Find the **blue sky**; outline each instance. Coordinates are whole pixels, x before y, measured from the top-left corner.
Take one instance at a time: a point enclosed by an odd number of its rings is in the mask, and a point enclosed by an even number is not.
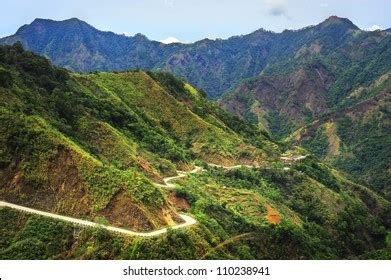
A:
[[[233,35],[247,34],[261,27],[270,30],[278,32],[287,29],[296,29],[321,22],[330,15],[335,15],[348,18],[362,29],[391,28],[391,0],[247,0],[105,0],[1,0],[0,19],[1,17],[0,37],[13,34],[22,25],[30,22],[37,18],[47,18],[59,20],[75,17],[82,19],[99,29],[113,31],[120,34],[134,35],[141,32],[151,39],[160,41],[169,37],[176,38],[183,42],[191,42],[205,38],[226,38]]]

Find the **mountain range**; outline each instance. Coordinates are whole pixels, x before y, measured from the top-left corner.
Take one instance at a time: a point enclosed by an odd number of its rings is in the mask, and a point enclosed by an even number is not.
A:
[[[226,40],[203,40],[190,44],[164,44],[150,40],[141,34],[131,37],[100,31],[75,18],[59,22],[39,19],[18,29],[15,35],[0,39],[0,65],[0,200],[24,207],[140,232],[167,230],[167,234],[152,237],[122,236],[100,229],[82,228],[73,224],[0,206],[0,258],[35,258],[214,259],[284,258],[297,259],[363,258],[390,258],[391,224],[390,154],[391,34],[383,31],[362,31],[349,20],[333,16],[318,25],[276,33],[261,29],[247,35],[232,37]],[[197,224],[174,230],[169,228],[186,222],[181,215],[191,215]]]
[[[327,46],[320,50],[321,53],[331,51],[344,43],[349,31],[358,31],[357,27],[347,19],[331,17],[320,24],[299,30],[286,30],[280,34],[260,29],[248,35],[235,36],[225,40],[212,40],[206,39],[190,44],[164,44],[150,40],[141,34],[129,37],[108,32],[99,31],[87,23],[75,18],[62,21],[39,19],[34,20],[31,24],[22,26],[14,35],[1,39],[0,44],[12,44],[20,40],[25,48],[47,57],[57,65],[62,66],[74,71],[87,72],[135,69],[168,71],[187,80],[191,83],[204,90],[213,98],[220,96],[243,79],[249,78],[259,75],[266,66],[279,61],[283,58],[294,58],[298,52],[304,52],[303,47],[323,39]],[[307,50],[303,55],[308,56],[311,51]]]

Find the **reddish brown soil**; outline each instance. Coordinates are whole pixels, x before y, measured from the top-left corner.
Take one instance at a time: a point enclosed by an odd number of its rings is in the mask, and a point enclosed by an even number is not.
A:
[[[9,202],[30,207],[41,210],[78,217],[85,216],[90,214],[90,205],[86,198],[86,194],[84,188],[81,183],[79,174],[70,151],[60,145],[56,155],[49,160],[47,168],[47,178],[37,186],[26,180],[22,170],[10,168],[6,171],[6,179],[5,184],[0,183],[3,187],[0,191],[0,198]],[[15,166],[18,166],[20,163],[15,162]]]
[[[280,222],[280,217],[278,213],[273,209],[269,206],[267,208],[267,214],[268,218],[267,216],[268,221],[272,224],[279,224]]]
[[[107,219],[109,223],[116,226],[128,228],[132,230],[139,231],[144,231],[151,230],[155,228],[146,215],[143,210],[138,207],[124,192],[120,192],[113,198],[105,209],[99,213]]]
[[[179,210],[184,211],[189,209],[190,207],[189,203],[185,198],[177,197],[174,192],[170,193],[169,197],[168,197],[170,202],[171,202],[173,206]]]
[[[160,175],[155,172],[148,161],[142,157],[138,157],[137,161],[139,165],[149,176],[151,178],[156,181],[162,182],[162,179]]]

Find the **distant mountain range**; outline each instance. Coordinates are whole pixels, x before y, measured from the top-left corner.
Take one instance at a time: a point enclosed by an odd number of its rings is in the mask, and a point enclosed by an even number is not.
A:
[[[39,19],[34,20],[31,24],[22,26],[14,35],[0,39],[0,44],[12,44],[20,40],[25,48],[49,58],[57,65],[76,71],[85,72],[135,69],[154,70],[161,69],[182,77],[198,87],[206,91],[211,98],[218,97],[238,84],[242,80],[259,75],[267,65],[271,65],[284,59],[294,59],[298,52],[303,52],[304,48],[321,39],[328,45],[319,50],[321,54],[336,49],[354,34],[361,31],[349,20],[332,16],[318,25],[305,28],[297,31],[287,30],[281,33],[276,33],[260,29],[248,35],[235,36],[225,40],[212,40],[206,39],[190,44],[171,44],[167,45],[151,40],[140,34],[131,37],[100,31],[85,22],[75,18],[62,21]],[[309,56],[312,50],[308,50],[302,55]]]

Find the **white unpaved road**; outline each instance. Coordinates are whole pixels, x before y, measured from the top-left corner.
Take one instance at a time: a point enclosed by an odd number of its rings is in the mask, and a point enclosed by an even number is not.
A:
[[[220,165],[209,163],[207,164],[212,167],[222,168],[226,170],[229,170],[238,169],[242,167],[253,168],[257,168],[257,166],[253,165],[243,165],[227,166]]]
[[[280,159],[286,161],[299,161],[304,159],[307,158],[308,155],[298,155],[296,156],[289,156],[291,157],[285,156],[281,156]]]
[[[33,214],[44,216],[51,218],[68,222],[78,225],[82,226],[99,227],[107,230],[112,232],[129,235],[146,237],[159,235],[167,232],[167,228],[165,228],[149,232],[137,232],[121,228],[110,226],[103,225],[98,223],[89,221],[56,214],[35,209],[10,203],[4,201],[0,201],[0,207],[7,207],[15,209],[21,211]],[[192,171],[188,172],[179,171],[177,176],[169,177],[164,179],[165,185],[160,184],[156,184],[156,185],[170,189],[175,188],[175,185],[168,182],[172,180],[181,178],[186,177],[188,173],[195,173],[203,170],[201,167],[195,167]],[[191,217],[183,214],[179,214],[180,216],[185,222],[171,227],[173,229],[181,228],[190,226],[197,223],[197,221]]]
[[[163,180],[165,184],[160,184],[156,183],[155,185],[159,186],[160,187],[169,189],[173,189],[177,186],[174,185],[176,184],[170,183],[170,181],[186,177],[188,173],[189,174],[196,173],[204,170],[202,169],[204,168],[196,166],[194,169],[188,172],[180,171],[178,171],[178,175],[176,176],[164,178]]]
[[[51,213],[30,208],[2,201],[0,201],[0,207],[7,207],[15,209],[21,211],[33,214],[44,216],[51,218],[68,222],[78,225],[83,226],[96,227],[103,228],[109,231],[128,235],[141,236],[147,237],[150,236],[154,236],[168,232],[167,231],[167,227],[159,230],[148,232],[137,232],[121,228],[110,226],[108,226],[93,222],[85,220],[70,217]],[[170,228],[175,229],[185,227],[195,224],[197,221],[191,217],[186,215],[180,214],[181,218],[186,221],[184,223],[173,226]]]

